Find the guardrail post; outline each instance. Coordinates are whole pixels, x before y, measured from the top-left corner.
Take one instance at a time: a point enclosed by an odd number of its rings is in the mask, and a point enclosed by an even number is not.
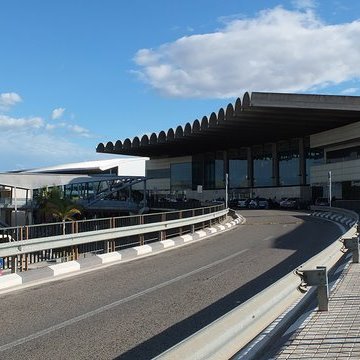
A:
[[[105,240],[104,243],[104,251],[105,253],[109,253],[110,251],[110,242],[109,240]]]
[[[327,270],[325,266],[317,266],[315,270],[296,270],[295,273],[301,277],[301,283],[298,287],[300,291],[305,292],[307,291],[307,286],[317,286],[318,310],[321,311],[328,311],[329,294]]]
[[[17,273],[18,267],[18,262],[17,255],[15,255],[11,257],[11,273]]]
[[[179,235],[181,236],[183,234],[182,227],[180,227],[179,230]],[[183,216],[182,211],[180,211],[179,214],[179,219],[182,219],[183,218],[182,214]]]
[[[78,247],[76,246],[72,246],[71,249],[71,259],[74,260],[78,260],[79,256]]]
[[[139,235],[139,238],[140,246],[144,245],[144,235],[143,233]],[[144,218],[141,214],[139,221],[141,225],[144,224]]]
[[[159,231],[158,234],[158,240],[161,241],[165,239],[164,231]]]
[[[343,240],[345,248],[346,248],[352,252],[353,263],[359,263],[359,238],[356,236],[351,238],[346,238]]]

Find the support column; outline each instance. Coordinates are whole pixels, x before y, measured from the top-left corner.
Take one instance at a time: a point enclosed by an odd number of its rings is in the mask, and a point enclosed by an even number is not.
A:
[[[146,180],[144,180],[144,190],[143,188],[144,192],[144,196],[143,194],[144,198],[144,207],[147,207],[147,199],[146,192],[147,194]]]
[[[301,138],[299,140],[299,171],[300,181],[300,185],[306,185],[306,171],[309,171],[309,169],[306,169],[306,156],[305,151],[304,140],[305,139]]]
[[[273,186],[279,186],[280,183],[279,168],[278,149],[278,147],[276,143],[273,143],[272,146],[272,180]]]
[[[254,185],[254,174],[253,159],[253,155],[251,147],[248,147],[247,150],[247,171],[248,185],[249,187],[253,187]]]

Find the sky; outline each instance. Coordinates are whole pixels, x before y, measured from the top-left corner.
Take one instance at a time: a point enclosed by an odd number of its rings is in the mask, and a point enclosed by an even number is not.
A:
[[[0,171],[26,169],[82,161],[113,158],[117,155],[95,153],[98,142],[115,141],[160,131],[202,118],[242,96],[245,92],[259,91],[309,93],[360,96],[360,0],[293,0],[285,1],[263,0],[131,0],[0,0]]]

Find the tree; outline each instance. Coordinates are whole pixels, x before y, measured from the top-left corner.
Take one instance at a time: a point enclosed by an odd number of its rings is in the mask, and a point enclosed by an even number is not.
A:
[[[39,207],[40,212],[45,216],[45,220],[49,220],[53,219],[63,221],[63,234],[65,234],[65,224],[66,220],[73,221],[75,215],[80,215],[81,211],[79,207],[70,199],[63,197],[61,190],[57,187],[49,188],[45,188],[41,189],[36,199]]]

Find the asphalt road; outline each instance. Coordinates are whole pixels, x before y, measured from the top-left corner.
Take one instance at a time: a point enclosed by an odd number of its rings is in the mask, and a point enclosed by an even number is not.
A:
[[[0,296],[1,329],[0,344],[0,359],[150,359],[198,330],[232,309],[286,274],[334,241],[341,233],[337,225],[310,217],[303,213],[265,210],[242,211],[247,219],[247,223],[225,233],[167,252],[45,284],[39,285]]]

